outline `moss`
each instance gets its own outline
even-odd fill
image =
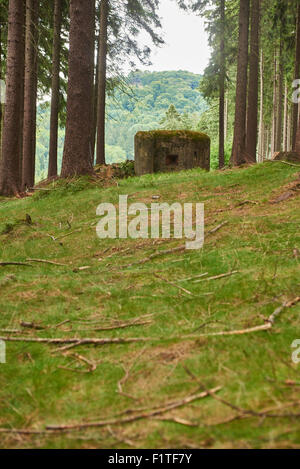
[[[202,141],[210,141],[209,136],[203,133],[193,131],[183,130],[154,130],[150,131],[141,131],[136,134],[137,139],[169,140],[176,138],[191,140]]]

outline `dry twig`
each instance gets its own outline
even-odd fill
[[[21,262],[0,262],[0,266],[21,266],[32,267],[32,265],[27,263]]]
[[[96,428],[103,427],[111,425],[118,425],[130,423],[138,420],[150,418],[158,416],[168,412],[174,409],[182,407],[190,403],[195,401],[209,396],[221,390],[220,385],[208,391],[206,391],[196,394],[188,396],[180,400],[168,403],[160,408],[151,409],[143,413],[132,415],[118,419],[119,418],[114,418],[106,420],[96,422],[84,423],[78,423],[73,425],[47,426],[46,429],[49,430],[63,432],[65,431],[80,430],[88,428]]]
[[[93,345],[98,346],[110,344],[123,344],[145,342],[170,341],[183,340],[196,340],[202,337],[211,337],[237,335],[241,335],[256,332],[268,330],[272,329],[276,318],[282,311],[295,305],[300,302],[300,297],[297,297],[290,301],[286,302],[275,310],[266,321],[265,324],[245,329],[228,331],[222,331],[197,335],[193,334],[182,336],[160,337],[140,337],[118,338],[44,338],[22,337],[6,337],[0,336],[0,340],[14,342],[42,343],[43,344],[53,344],[60,345],[67,344],[66,348],[61,348],[60,351],[65,350],[70,347],[74,347],[82,345]]]
[[[205,278],[206,279],[195,280],[194,283],[198,283],[208,281],[216,280],[228,277],[233,275],[239,273],[239,271],[233,271],[223,274],[221,274],[216,276]]]
[[[178,285],[173,282],[166,279],[156,274],[154,274],[155,277],[159,279],[164,281],[170,285],[173,286],[178,289],[189,295],[193,295],[193,293],[186,289]]]
[[[227,221],[225,221],[223,222],[214,228],[209,231],[208,231],[206,235],[214,234],[215,233],[221,229],[221,228],[225,226],[230,222]]]
[[[25,259],[29,262],[43,263],[57,266],[67,266],[67,264],[64,264],[48,260],[40,259],[35,259],[27,258],[29,259]]]

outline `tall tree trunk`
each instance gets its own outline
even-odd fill
[[[267,129],[266,134],[266,150],[265,152],[267,159],[270,159],[270,132],[271,134],[270,129]]]
[[[24,91],[24,115],[23,138],[23,151],[22,174],[22,188],[25,189],[34,186],[35,164],[36,138],[36,111],[37,89],[37,50],[38,12],[39,0],[26,0],[26,22],[25,45],[25,68]]]
[[[296,38],[296,45],[295,60],[295,64],[294,79],[300,79],[300,4],[299,2],[297,15]],[[292,130],[292,146],[294,150],[295,148],[296,140],[296,136],[298,125],[298,103],[294,103],[293,106]]]
[[[34,106],[34,110],[33,114],[34,118],[33,135],[33,181],[35,181],[36,154],[36,131],[37,109],[37,102],[38,80],[38,55],[39,33],[39,12],[40,0],[35,0],[34,21],[35,26],[34,35],[35,50],[34,65],[34,77],[35,79],[33,92],[34,94],[33,100]]]
[[[295,152],[297,152],[300,157],[300,106],[298,106],[298,125],[296,134],[295,145]]]
[[[225,165],[225,149],[224,149],[225,131],[224,127],[225,123],[224,121],[225,115],[225,82],[226,74],[225,63],[226,59],[225,50],[225,0],[220,0],[220,25],[221,23],[220,32],[220,62],[219,95],[219,168],[222,169]]]
[[[107,35],[109,6],[109,0],[101,0],[100,17],[100,35],[99,58],[99,73],[98,96],[98,113],[97,117],[98,121],[97,128],[97,164],[105,164],[105,120],[106,98],[106,82],[107,60],[107,43],[108,39]]]
[[[270,131],[268,128],[266,131],[266,137],[265,135],[266,143],[265,154],[267,159],[269,159],[270,155]]]
[[[300,120],[298,126],[298,127],[296,135],[295,146],[295,150],[298,154],[300,158]]]
[[[273,155],[275,151],[276,145],[277,117],[277,111],[278,103],[277,105],[278,99],[277,93],[278,87],[277,85],[278,81],[278,73],[277,54],[277,50],[275,47],[274,54],[274,64],[273,62],[274,70],[273,91],[273,102],[272,119],[272,123],[271,144],[271,155]]]
[[[282,118],[283,112],[282,114],[283,106],[283,69],[282,44],[282,40],[280,40],[280,44],[278,64],[278,82],[277,99],[276,116],[277,114],[276,121],[276,131],[275,148],[275,152],[280,152],[282,147]]]
[[[291,151],[292,149],[292,127],[291,123],[292,121],[292,117],[290,109],[288,110],[287,127],[287,151]]]
[[[16,195],[20,190],[20,175],[19,171],[20,151],[20,120],[21,98],[21,90],[20,83],[22,75],[22,56],[23,52],[22,43],[23,30],[24,26],[24,13],[23,2],[19,0],[9,0],[8,32],[6,88],[6,104],[3,129],[2,150],[2,157],[0,165],[0,194],[6,196]]]
[[[95,154],[96,137],[97,131],[97,124],[98,102],[98,98],[99,76],[99,60],[100,34],[97,40],[97,59],[96,63],[95,80],[94,85],[93,106],[93,116],[92,137],[91,145],[92,153],[92,163],[94,166]]]
[[[258,91],[259,69],[259,41],[260,19],[260,0],[252,0],[251,5],[251,29],[250,52],[250,59],[248,95],[247,122],[246,145],[246,161],[255,163],[256,161],[257,140],[258,130]]]
[[[228,99],[226,96],[225,101],[224,119],[224,139],[225,143],[227,142],[228,130]]]
[[[19,137],[20,151],[19,170],[21,186],[22,186],[22,176],[23,154],[23,138],[24,116],[24,92],[25,70],[25,25],[24,23],[21,48],[22,46],[22,62],[21,66],[22,72],[20,83],[21,92],[20,121],[20,125],[19,129],[20,135]],[[26,0],[23,0],[24,22],[26,21]]]
[[[283,129],[283,151],[286,152],[288,151],[287,146],[287,131],[288,111],[288,87],[287,80],[285,84],[284,99],[284,110]]]
[[[92,94],[94,70],[94,38],[95,16],[95,0],[70,0],[70,39],[68,84],[66,132],[62,168],[62,177],[68,177],[92,173],[93,169],[90,156],[91,148],[92,120]]]
[[[4,60],[2,56],[3,56],[3,46],[2,48],[3,38],[2,27],[0,27],[0,161],[1,159],[1,150],[2,144],[1,146],[2,138],[2,128],[3,108],[5,96],[4,87],[3,85],[4,81],[3,64]],[[0,24],[2,24],[4,20],[1,9],[0,11]]]
[[[259,127],[259,136],[258,159],[261,163],[264,159],[265,154],[264,153],[264,139],[265,135],[264,120],[264,57],[263,52],[261,49],[260,60],[260,94]]]
[[[54,9],[53,27],[54,31],[53,40],[52,65],[52,86],[51,105],[50,128],[49,157],[48,174],[48,178],[57,177],[57,161],[58,139],[58,124],[59,104],[60,82],[59,71],[60,73],[60,55],[61,43],[60,39],[62,16],[62,0],[55,0]]]
[[[249,12],[250,0],[240,0],[239,25],[239,43],[237,73],[236,96],[235,118],[233,146],[231,160],[233,165],[238,166],[246,162],[245,155],[246,118],[247,92],[247,79],[248,57],[248,46],[249,24]]]

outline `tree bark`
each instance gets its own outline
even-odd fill
[[[270,155],[270,130],[268,129],[267,128],[265,137],[266,141],[266,145],[265,150],[266,159],[269,159]]]
[[[294,79],[300,79],[300,4],[299,2],[297,15],[296,36],[296,41],[295,62]],[[298,103],[294,103],[293,106],[292,129],[292,144],[293,150],[295,150],[296,140],[296,136],[298,125]]]
[[[225,82],[226,74],[225,63],[226,59],[225,52],[225,0],[220,0],[220,58],[219,99],[219,169],[224,168],[225,164],[225,150],[224,146],[225,140]]]
[[[62,168],[62,177],[69,177],[91,173],[93,172],[90,155],[91,151],[92,115],[92,95],[94,68],[94,38],[95,16],[95,0],[70,0],[70,38],[68,83],[66,132]]]
[[[25,189],[34,186],[35,172],[36,133],[36,111],[37,89],[37,50],[38,12],[39,0],[26,0],[26,22],[25,45],[25,67],[24,90],[24,113],[23,136],[23,151],[22,174],[22,188]]]
[[[276,139],[277,123],[277,109],[278,103],[277,105],[278,99],[277,93],[278,87],[277,85],[278,81],[278,71],[277,54],[277,50],[275,47],[274,54],[274,60],[273,64],[274,68],[273,91],[273,102],[272,119],[272,123],[271,144],[271,155],[273,155],[275,151],[277,137]]]
[[[2,45],[3,41],[2,27],[0,27],[0,162],[1,160],[1,151],[2,143],[1,145],[2,139],[2,126],[3,110],[4,98],[5,100],[4,88],[1,83],[4,82],[3,65],[4,59],[3,61],[2,55],[3,49]],[[0,24],[2,24],[4,20],[1,9],[0,11]]]
[[[105,164],[105,119],[106,97],[106,82],[107,60],[107,42],[108,38],[107,36],[108,22],[109,0],[101,0],[100,17],[100,35],[99,58],[99,73],[98,96],[98,113],[97,117],[98,121],[97,130],[97,164]]]
[[[51,105],[50,128],[49,155],[48,178],[52,178],[57,176],[57,161],[58,139],[58,124],[59,104],[60,82],[59,71],[60,73],[60,55],[61,43],[60,39],[62,16],[62,0],[55,0],[54,7],[53,30],[54,30],[53,41],[52,64],[52,86]]]
[[[246,152],[246,160],[255,164],[256,160],[258,126],[258,91],[259,69],[259,41],[260,19],[260,0],[252,0],[251,7],[251,31],[249,69],[248,103],[247,114]]]
[[[24,24],[24,13],[23,2],[19,0],[9,0],[7,58],[6,103],[3,129],[2,150],[2,157],[0,165],[0,194],[6,196],[17,195],[20,191],[20,174],[19,170],[20,152],[20,130],[21,88],[20,83],[22,75],[22,57],[23,51],[22,44],[22,40]]]
[[[258,157],[258,161],[261,162],[263,161],[265,156],[264,151],[265,150],[264,145],[265,136],[264,115],[264,57],[263,52],[261,49],[260,60],[260,100],[259,123],[259,138]]]
[[[19,139],[20,151],[19,170],[21,187],[22,185],[22,176],[23,154],[23,138],[24,116],[24,90],[25,68],[25,24],[24,24],[21,48],[22,46],[22,62],[21,67],[22,71],[20,83],[21,92],[21,96],[20,101],[21,99],[20,114],[20,125],[19,130],[20,134]],[[23,2],[24,19],[24,23],[26,22],[26,0],[22,0]]]
[[[288,85],[286,81],[285,85],[284,98],[284,109],[283,128],[283,151],[286,152],[288,151],[287,144],[287,131],[288,111]]]
[[[282,147],[282,120],[283,112],[282,114],[283,106],[283,61],[282,52],[283,54],[282,45],[282,40],[280,40],[279,56],[278,61],[278,79],[277,85],[278,87],[277,92],[277,96],[276,119],[276,131],[275,148],[275,152],[280,152]]]
[[[224,139],[225,143],[227,142],[228,130],[228,99],[226,96],[225,101],[224,119]]]
[[[299,155],[300,157],[300,125],[298,125],[298,129],[297,129],[295,145],[295,150]]]
[[[298,126],[296,134],[295,145],[295,152],[298,153],[298,154],[300,158],[300,116],[299,114],[298,116]],[[299,113],[300,115],[300,105],[299,107]]]
[[[292,149],[292,127],[291,125],[292,117],[290,109],[289,109],[288,113],[287,124],[287,151],[291,151]]]
[[[247,89],[247,79],[248,57],[248,45],[249,23],[249,8],[250,0],[240,0],[239,25],[239,39],[238,58],[237,73],[236,96],[235,118],[233,146],[232,151],[231,161],[233,165],[238,166],[246,163],[245,154],[246,119]]]
[[[93,103],[93,116],[92,137],[91,147],[92,149],[92,163],[94,166],[95,154],[96,137],[97,131],[97,124],[98,102],[98,98],[99,76],[99,58],[100,34],[97,40],[97,58],[95,76],[94,88]]]

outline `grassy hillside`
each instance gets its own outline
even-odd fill
[[[100,182],[82,179],[49,187],[54,191],[41,191],[26,199],[0,202],[0,261],[5,262],[25,262],[26,266],[3,265],[0,269],[0,336],[21,341],[7,341],[7,364],[0,364],[0,447],[51,448],[233,448],[300,448],[299,365],[292,363],[292,341],[300,339],[299,320],[299,261],[300,257],[299,210],[299,168],[277,163],[266,163],[244,169],[207,173],[197,170],[175,174],[153,175],[125,180],[102,187]],[[201,251],[169,251],[183,243],[177,240],[99,240],[96,236],[96,206],[103,201],[117,203],[119,194],[129,194],[129,201],[151,203],[154,196],[160,195],[160,201],[205,202],[207,242]],[[25,342],[39,338],[67,338],[110,339],[95,345],[88,343],[70,348],[65,344]],[[225,333],[270,325],[266,320],[277,308],[289,302],[276,317],[272,329],[229,335]],[[44,431],[48,425],[88,425],[78,430]],[[197,394],[217,387],[222,389],[205,397]],[[58,264],[47,264],[26,259],[49,260]],[[211,231],[225,222],[216,232]]]

